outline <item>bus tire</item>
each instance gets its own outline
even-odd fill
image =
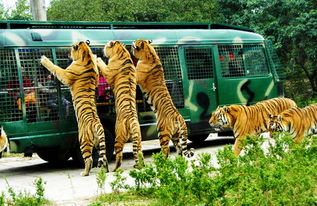
[[[43,150],[37,151],[38,156],[43,160],[52,163],[59,163],[66,162],[70,157],[71,156],[69,151],[68,150],[54,149],[49,149],[47,150]]]
[[[113,159],[114,155],[113,156],[114,148],[114,134],[107,129],[106,128],[104,129],[106,140],[106,154],[108,162],[109,162]],[[71,156],[74,162],[78,165],[82,167],[84,167],[84,162],[80,149],[78,141],[77,140],[75,145],[76,145],[73,149]],[[93,167],[96,167],[98,162],[99,155],[99,151],[96,147],[95,149],[94,147],[92,156],[93,158]]]

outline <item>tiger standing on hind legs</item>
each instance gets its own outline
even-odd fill
[[[233,148],[235,156],[239,155],[242,149],[242,139],[245,139],[247,135],[258,135],[264,132],[269,132],[270,114],[279,114],[285,110],[291,108],[296,107],[296,103],[292,100],[288,98],[274,98],[272,99],[262,101],[250,106],[240,105],[232,105],[220,107],[220,105],[212,114],[209,123],[212,128],[224,128],[228,127],[232,129],[234,134],[235,142]]]
[[[42,55],[41,61],[42,65],[48,69],[52,73],[64,84],[70,88],[78,124],[79,142],[81,151],[85,164],[85,168],[81,175],[84,176],[88,176],[92,166],[93,160],[92,155],[93,149],[99,142],[99,152],[98,167],[104,166],[108,173],[108,163],[106,155],[106,147],[104,130],[97,113],[95,101],[95,90],[98,83],[99,71],[97,67],[96,60],[89,46],[89,40],[85,42],[79,42],[73,45],[71,51],[71,57],[73,61],[66,69],[60,68],[59,66],[55,65],[46,57]]]
[[[123,155],[123,148],[125,143],[130,139],[132,139],[133,145],[133,153],[135,161],[134,168],[140,168],[144,166],[144,160],[141,145],[142,140],[140,127],[138,119],[136,104],[136,71],[130,54],[123,44],[118,41],[109,41],[104,48],[104,54],[109,60],[108,66],[101,60],[103,59],[97,58],[98,66],[102,74],[107,80],[108,83],[112,85],[115,98],[116,116],[116,120],[115,131],[116,135],[115,144],[116,161],[114,171],[115,171],[121,166]]]
[[[157,127],[162,151],[166,157],[168,157],[169,151],[169,141],[172,140],[178,154],[187,157],[192,157],[194,154],[193,149],[189,150],[187,148],[187,142],[188,134],[186,122],[174,105],[172,99],[166,86],[164,75],[164,71],[159,57],[149,41],[141,39],[133,41],[132,50],[133,54],[138,60],[136,69],[137,73],[137,83],[139,84],[142,91],[146,96],[149,103],[157,118]]]

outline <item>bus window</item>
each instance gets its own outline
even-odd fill
[[[196,79],[204,79],[213,78],[213,62],[212,58],[213,58],[211,49],[209,48],[186,48],[185,51],[186,64],[188,69],[188,78],[189,80]]]
[[[257,44],[258,45],[248,44],[246,45],[219,45],[219,58],[221,63],[222,77],[230,77],[253,76],[264,75],[268,74],[268,67],[265,56],[264,51],[263,45]]]
[[[1,101],[0,108],[0,117],[2,121],[8,121],[6,122],[17,121],[22,120],[22,111],[18,109],[17,102],[18,98],[20,95],[20,90],[17,65],[16,61],[16,57],[15,53],[13,49],[0,49],[0,66],[1,70],[0,77],[0,97]]]

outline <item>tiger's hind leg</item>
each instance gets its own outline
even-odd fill
[[[98,167],[104,166],[103,167],[105,168],[106,172],[109,172],[108,163],[106,155],[106,148],[105,135],[104,130],[102,125],[99,120],[95,126],[96,136],[97,137],[98,137],[99,146],[99,150]]]
[[[171,140],[171,136],[168,132],[164,131],[160,131],[162,132],[159,132],[159,136],[161,148],[162,153],[164,154],[166,158],[168,157],[170,149],[169,148],[169,141]]]
[[[133,153],[135,161],[134,169],[135,168],[140,169],[144,167],[145,166],[144,162],[144,158],[142,150],[141,141],[142,141],[140,128],[138,124],[132,124],[131,128],[132,134],[131,133],[133,144]]]
[[[80,131],[79,136],[80,147],[83,159],[84,159],[85,167],[84,171],[82,172],[81,173],[82,176],[88,176],[90,171],[92,167],[93,161],[92,155],[93,147],[93,142],[87,142],[87,139],[84,138],[84,134],[81,132]]]
[[[114,148],[115,150],[115,168],[113,170],[114,173],[121,165],[123,156],[123,151],[124,143],[125,143],[121,137],[119,136],[116,137]]]
[[[181,136],[179,132],[175,133],[172,137],[172,141],[174,145],[174,146],[176,149],[178,155],[182,155],[182,148],[180,142],[180,138]]]

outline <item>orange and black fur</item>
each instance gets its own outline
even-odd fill
[[[271,113],[276,115],[292,107],[296,107],[296,103],[292,100],[287,98],[273,98],[273,99],[262,101],[254,105],[248,106],[238,105],[234,105],[219,107],[212,114],[209,123],[212,128],[223,128],[227,127],[232,128],[235,137],[234,152],[237,157],[241,151],[241,139],[246,138],[247,135],[258,135],[261,133],[269,131],[269,117]]]
[[[122,154],[124,145],[130,138],[133,142],[133,153],[136,164],[135,167],[142,167],[144,162],[141,145],[141,140],[142,142],[140,127],[138,119],[136,104],[136,74],[135,67],[132,61],[130,54],[123,44],[117,41],[110,41],[105,46],[104,50],[105,56],[110,59],[107,66],[99,57],[98,60],[98,66],[103,76],[106,78],[108,83],[112,85],[115,98],[116,114],[116,120],[115,131],[116,135],[115,144],[116,162],[114,170],[115,171],[121,166],[123,154]]]
[[[136,70],[137,70],[137,81],[143,93],[145,93],[148,102],[155,113],[157,120],[157,127],[162,151],[165,155],[167,157],[169,153],[169,142],[171,139],[179,155],[190,157],[194,155],[193,151],[187,149],[187,143],[188,133],[186,123],[184,119],[173,104],[172,99],[166,86],[162,64],[156,52],[149,41],[140,39],[141,40],[135,40],[132,46],[133,55],[138,59]]]
[[[289,132],[292,137],[296,143],[300,143],[306,135],[317,134],[317,104],[313,104],[303,108],[296,107],[288,109],[277,115],[271,114],[270,117],[270,122],[269,127],[272,132]]]
[[[9,149],[9,144],[7,136],[2,126],[1,125],[0,134],[0,157],[1,159],[2,152],[7,148],[8,151]]]
[[[85,164],[85,168],[81,175],[85,176],[89,175],[93,162],[92,155],[93,148],[99,144],[99,153],[98,166],[104,166],[108,172],[108,162],[106,156],[106,147],[104,130],[97,113],[95,101],[95,90],[98,83],[99,73],[96,62],[96,59],[91,50],[87,42],[78,42],[72,46],[71,57],[73,61],[72,64],[65,69],[59,67],[53,64],[49,59],[42,55],[41,61],[42,65],[55,75],[62,83],[69,87],[72,95],[73,104],[75,109],[78,125],[80,147]]]

